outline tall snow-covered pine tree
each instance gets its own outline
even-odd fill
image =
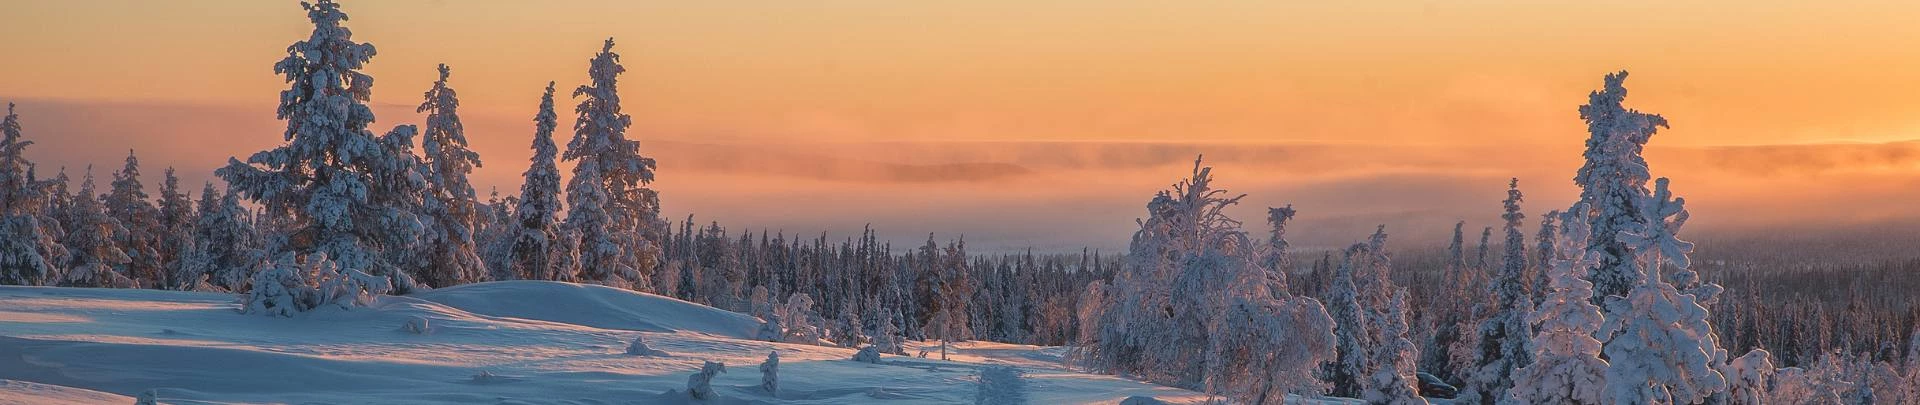
[[[1524,275],[1530,261],[1525,252],[1525,236],[1520,229],[1525,218],[1520,206],[1523,196],[1517,185],[1518,179],[1512,179],[1502,217],[1505,222],[1502,265],[1492,278],[1488,288],[1495,300],[1489,317],[1482,322],[1478,330],[1479,346],[1471,375],[1462,398],[1469,402],[1490,405],[1507,396],[1507,391],[1512,387],[1514,370],[1531,363],[1531,354],[1528,347],[1531,330],[1526,320],[1533,306]]]
[[[6,116],[0,122],[0,285],[44,285],[56,282],[60,267],[58,262],[65,253],[65,248],[56,239],[59,223],[46,216],[55,196],[64,192],[55,189],[54,183],[33,178],[33,163],[25,157],[24,150],[34,142],[23,140],[22,128],[13,104],[9,102]]]
[[[529,167],[523,174],[523,183],[515,212],[517,229],[509,261],[517,273],[529,279],[542,280],[573,281],[577,269],[561,266],[567,261],[559,260],[554,256],[570,253],[559,249],[558,240],[563,234],[559,232],[558,213],[561,209],[560,194],[560,177],[555,161],[558,151],[552,136],[557,126],[554,108],[554,83],[550,82],[546,88],[534,118],[535,131],[531,145],[533,152]]]
[[[328,264],[349,271],[361,271],[388,278],[396,291],[404,293],[413,285],[412,278],[390,260],[408,253],[393,245],[400,241],[417,240],[423,228],[410,201],[418,200],[425,181],[411,164],[418,159],[406,152],[416,129],[403,125],[378,138],[367,128],[376,118],[368,106],[374,78],[360,71],[375,54],[373,45],[353,41],[351,31],[342,25],[348,17],[333,0],[301,3],[314,27],[309,38],[289,45],[287,56],[274,66],[290,86],[281,95],[276,117],[287,121],[284,144],[253,154],[244,162],[234,159],[215,172],[237,193],[262,205],[264,215],[282,234],[269,246],[300,255],[324,254]],[[316,260],[281,260],[285,263],[320,263]],[[384,255],[382,248],[396,250]]]
[[[622,112],[617,87],[618,75],[626,70],[619,64],[619,55],[613,52],[614,42],[610,37],[591,62],[589,70],[590,84],[579,86],[573,93],[575,98],[585,97],[576,108],[575,134],[562,158],[577,163],[567,187],[568,226],[579,234],[580,281],[641,290],[651,289],[650,273],[659,263],[658,238],[649,239],[655,229],[664,229],[664,222],[659,220],[657,194],[643,186],[654,180],[655,160],[639,154],[638,143],[625,137],[632,117]]]
[[[467,175],[481,164],[479,155],[469,149],[463,126],[457,112],[459,103],[455,90],[448,86],[449,67],[442,63],[438,67],[439,78],[424,95],[424,101],[415,111],[428,114],[422,142],[427,184],[426,213],[431,220],[428,267],[421,271],[422,281],[434,286],[448,286],[479,281],[488,274],[480,258],[475,241],[475,229],[480,220],[475,194]]]

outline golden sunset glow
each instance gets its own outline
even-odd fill
[[[1860,199],[1849,220],[1911,216],[1920,193],[1920,145],[1920,105],[1920,2],[1698,2],[1620,1],[1601,3],[1192,1],[867,1],[717,2],[362,0],[345,3],[356,40],[373,43],[377,128],[423,121],[413,110],[441,62],[451,65],[469,136],[487,164],[474,174],[477,187],[514,191],[526,162],[533,109],[547,80],[567,90],[585,80],[586,62],[605,37],[615,37],[627,68],[620,89],[644,152],[661,158],[659,183],[668,216],[804,232],[833,231],[868,220],[891,235],[964,232],[1010,246],[1119,246],[1146,196],[1178,178],[1197,152],[1218,160],[1223,187],[1250,194],[1247,210],[1296,202],[1303,221],[1331,226],[1306,237],[1332,246],[1386,220],[1438,238],[1455,219],[1491,224],[1508,177],[1519,176],[1538,207],[1565,206],[1586,132],[1575,111],[1608,71],[1631,70],[1629,107],[1665,115],[1674,125],[1653,138],[1648,155],[1656,176],[1672,177],[1708,226],[1783,220],[1784,205]],[[96,145],[131,145],[150,166],[175,166],[195,185],[226,160],[281,141],[272,109],[284,85],[271,66],[312,29],[295,1],[7,1],[0,9],[0,100],[17,102],[42,166],[113,165],[126,152]],[[1451,185],[1428,206],[1350,203],[1312,190],[1355,190],[1347,195],[1403,196],[1435,181]],[[887,175],[899,165],[961,165],[935,180]],[[1026,230],[975,224],[1030,215],[1056,221]],[[1106,240],[1045,234],[1062,226],[1099,230]],[[571,101],[562,99],[561,143],[569,136]]]

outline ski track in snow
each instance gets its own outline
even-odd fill
[[[519,281],[471,284],[401,297],[383,297],[371,308],[319,310],[289,318],[239,314],[232,295],[168,291],[0,286],[0,404],[131,403],[138,394],[154,389],[163,403],[280,403],[731,404],[972,404],[982,366],[1007,364],[1024,370],[1027,395],[1033,404],[1113,404],[1133,395],[1153,396],[1172,403],[1198,403],[1204,395],[1110,376],[1077,373],[1061,366],[1062,348],[976,342],[955,344],[951,361],[888,355],[880,365],[849,361],[855,350],[747,340],[759,326],[756,318],[662,297],[602,287],[562,283]],[[701,402],[684,398],[686,380],[707,359],[731,366],[713,381],[721,400]],[[757,365],[771,349],[781,354],[781,393],[773,397],[759,390]],[[623,354],[636,333],[669,356],[643,357]],[[426,334],[411,333],[404,327],[415,318],[427,319]],[[913,343],[907,352],[938,351],[937,344]]]

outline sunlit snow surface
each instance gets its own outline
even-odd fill
[[[1014,365],[1025,372],[1026,397],[1034,404],[1113,404],[1131,396],[1152,396],[1171,403],[1198,403],[1203,395],[1114,377],[1072,372],[1060,366],[1061,348],[985,343],[957,344],[953,361],[886,356],[884,365],[851,362],[853,350],[747,340],[758,324],[755,318],[667,298],[595,286],[542,282],[499,282],[468,285],[402,297],[383,297],[375,307],[350,310],[328,309],[286,318],[239,314],[230,295],[163,291],[20,287],[0,287],[0,404],[132,403],[137,395],[153,389],[162,403],[500,403],[661,404],[694,403],[678,393],[704,360],[725,362],[728,371],[713,381],[723,404],[842,404],[975,403],[979,367],[992,364]],[[760,391],[757,367],[771,349],[781,352],[779,396]],[[623,352],[638,333],[668,357],[637,357]],[[419,317],[427,320],[426,334],[411,333],[405,325]],[[927,345],[912,344],[907,351],[916,353]]]

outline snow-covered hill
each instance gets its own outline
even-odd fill
[[[668,298],[601,287],[561,283],[516,281],[472,284],[404,297],[382,297],[374,307],[351,310],[326,309],[287,318],[239,314],[230,295],[150,290],[0,287],[0,404],[127,403],[151,389],[163,403],[514,403],[651,404],[687,403],[683,394],[662,394],[670,390],[684,391],[688,376],[708,360],[726,363],[728,370],[713,382],[723,399],[712,403],[745,404],[974,403],[979,371],[984,365],[1013,365],[1024,371],[1025,397],[1035,404],[1116,403],[1132,395],[1153,396],[1177,404],[1200,400],[1196,393],[1111,377],[1072,372],[1059,366],[1060,348],[981,343],[960,344],[953,361],[887,356],[883,365],[851,362],[852,350],[748,340],[758,319]],[[780,352],[780,393],[773,397],[760,390],[757,366],[773,349]],[[670,356],[644,357],[623,354],[629,342],[639,335]],[[425,319],[426,333],[414,333],[408,326]]]

